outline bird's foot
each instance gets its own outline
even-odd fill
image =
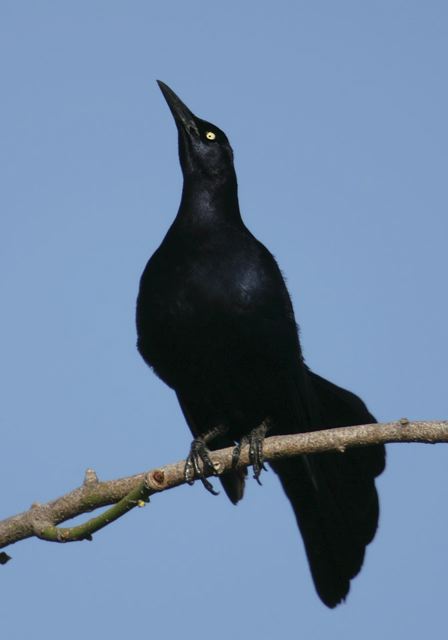
[[[190,452],[186,460],[184,471],[184,478],[187,483],[191,485],[194,483],[195,479],[200,479],[205,489],[214,495],[218,495],[220,493],[214,490],[212,483],[207,479],[206,474],[215,474],[216,470],[210,457],[208,449],[203,438],[195,438],[191,445]]]
[[[263,461],[263,444],[268,428],[268,421],[264,421],[260,425],[252,430],[249,434],[242,437],[240,441],[233,450],[232,459],[232,466],[235,467],[239,460],[242,448],[247,445],[249,445],[249,460],[254,472],[254,479],[261,485],[260,479],[261,471],[263,470],[267,470]]]

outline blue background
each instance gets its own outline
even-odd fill
[[[181,186],[175,125],[154,79],[167,81],[195,113],[225,129],[234,147],[242,210],[248,227],[275,253],[288,280],[308,363],[318,372],[362,395],[379,420],[447,418],[447,101],[448,7],[444,1],[211,2],[23,1],[0,1],[0,174],[1,424],[0,515],[6,517],[79,486],[85,469],[93,466],[102,479],[120,477],[183,458],[191,440],[173,394],[147,368],[135,350],[134,308],[139,275],[176,214]],[[1,633],[10,640],[34,637],[173,637],[338,638],[445,637],[448,514],[446,449],[442,446],[390,445],[387,471],[379,482],[382,510],[379,531],[346,604],[330,612],[315,594],[291,510],[272,472],[264,475],[262,489],[250,481],[245,501],[235,508],[222,495],[214,499],[198,485],[165,493],[95,536],[93,542],[62,546],[29,539],[8,550],[14,559],[1,569]]]

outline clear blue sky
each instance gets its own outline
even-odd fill
[[[47,501],[79,485],[86,467],[94,467],[102,479],[124,476],[185,457],[190,438],[174,396],[146,367],[135,350],[134,307],[140,273],[177,212],[181,183],[174,123],[154,79],[165,80],[197,114],[227,131],[235,152],[242,210],[248,227],[275,253],[289,282],[308,363],[318,372],[362,395],[379,420],[448,418],[447,381],[447,112],[448,6],[444,1],[313,2],[107,1],[72,2],[3,0],[0,4],[1,99],[0,104],[0,268],[1,329],[0,334],[1,518],[27,509],[33,501]],[[237,508],[195,486],[169,492],[95,536],[94,542],[62,546],[31,540],[8,549],[14,560],[0,570],[2,587],[0,610],[2,635],[9,640],[28,638],[135,637],[294,638],[318,639],[441,638],[446,624],[446,576],[448,572],[448,468],[444,446],[389,446],[389,467],[379,483],[382,513],[379,531],[345,606],[329,612],[316,597],[292,513],[272,472],[265,474],[262,489],[251,482],[245,500]]]

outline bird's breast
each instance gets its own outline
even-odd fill
[[[169,248],[170,251],[159,250],[149,262],[142,277],[137,305],[138,348],[145,359],[162,379],[175,388],[179,386],[180,379],[203,377],[212,373],[218,362],[236,366],[236,359],[243,357],[247,347],[248,333],[257,332],[257,327],[265,317],[279,313],[278,302],[270,293],[273,288],[270,276],[258,257],[243,247],[224,251],[219,244]]]

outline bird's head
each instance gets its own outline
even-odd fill
[[[221,182],[225,182],[230,176],[234,177],[233,158],[233,152],[225,133],[216,126],[195,116],[170,88],[164,82],[158,81],[159,86],[167,102],[176,123],[179,135],[179,156],[184,178],[188,178]]]

